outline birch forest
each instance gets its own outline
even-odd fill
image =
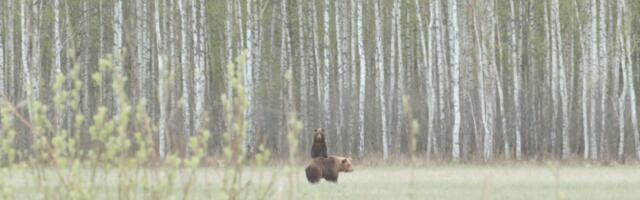
[[[60,0],[1,0],[0,7],[0,135],[5,144],[15,148],[18,160],[34,155],[42,143],[56,146],[56,135],[63,135],[80,151],[97,148],[93,140],[113,134],[122,134],[130,139],[145,138],[146,144],[135,143],[136,148],[146,145],[161,159],[168,155],[187,157],[199,153],[189,146],[189,137],[207,134],[205,154],[214,157],[222,155],[236,125],[228,119],[240,119],[246,122],[246,135],[241,142],[249,156],[269,150],[273,157],[285,159],[289,156],[307,157],[314,128],[324,127],[330,154],[346,155],[361,159],[399,159],[414,155],[417,159],[464,161],[588,159],[586,160],[640,160],[640,135],[638,114],[640,78],[640,0]],[[225,111],[228,99],[246,98],[247,111]],[[292,120],[299,120],[303,128],[292,130]],[[110,121],[123,126],[109,126]]]

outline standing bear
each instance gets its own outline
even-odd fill
[[[305,169],[307,179],[309,182],[314,184],[319,182],[321,178],[331,182],[337,183],[338,179],[339,172],[353,172],[352,159],[348,157],[332,156],[326,157],[328,158],[321,157],[313,159],[309,166]]]
[[[313,137],[313,141],[311,149],[311,158],[324,157],[324,158],[328,157],[327,151],[327,147],[324,134],[324,129],[322,128],[316,128],[314,131],[315,133]]]

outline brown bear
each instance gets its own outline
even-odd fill
[[[318,183],[322,177],[323,178],[328,181],[335,183],[338,181],[338,176],[340,172],[351,172],[355,169],[352,168],[352,159],[348,157],[330,156],[326,158],[322,157],[314,158],[306,169],[306,176],[308,181],[313,184]]]
[[[323,128],[318,128],[314,129],[315,133],[313,137],[313,141],[311,149],[311,158],[324,157],[324,158],[328,157],[327,150],[327,146],[325,141],[324,130]]]

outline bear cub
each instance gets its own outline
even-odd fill
[[[307,179],[310,183],[314,184],[319,182],[321,178],[323,178],[328,181],[335,183],[338,181],[338,176],[340,172],[351,172],[355,169],[352,168],[352,159],[348,157],[330,156],[326,158],[322,157],[315,158],[309,165],[305,170]]]
[[[325,141],[324,130],[323,128],[316,128],[314,131],[315,133],[313,137],[313,141],[311,151],[311,158],[323,157],[326,158],[328,157],[327,150],[327,146]]]

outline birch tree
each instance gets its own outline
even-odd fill
[[[192,19],[191,23],[192,33],[192,38],[193,60],[194,72],[193,72],[195,88],[194,92],[195,106],[195,113],[193,117],[193,125],[195,129],[194,131],[198,132],[201,131],[203,122],[205,101],[205,86],[206,82],[205,77],[206,72],[203,60],[203,55],[204,49],[202,45],[206,44],[206,40],[203,40],[200,36],[201,29],[204,27],[204,23],[199,23],[198,19],[200,14],[198,9],[206,9],[203,7],[198,8],[197,4],[200,2],[196,0],[192,0],[191,3]],[[200,17],[200,21],[205,18]]]
[[[281,28],[282,33],[281,44],[281,53],[280,60],[281,66],[280,71],[281,77],[285,77],[287,73],[292,73],[290,64],[291,62],[290,58],[291,52],[291,43],[289,33],[289,23],[287,13],[288,13],[287,2],[286,0],[281,1],[281,23],[282,21]],[[289,120],[285,117],[292,111],[293,98],[292,89],[292,85],[290,81],[281,80],[282,86],[281,92],[282,110],[283,114],[282,118],[282,122],[285,123]],[[283,130],[279,132],[278,139],[278,145],[279,149],[282,145],[282,134]]]
[[[115,0],[114,5],[113,35],[114,41],[114,45],[112,51],[114,58],[115,73],[119,75],[124,75],[123,64],[123,59],[124,55],[123,48],[123,33],[124,23],[123,19],[124,11],[122,0]],[[110,92],[107,95],[111,102],[110,102],[114,109],[116,114],[120,112],[120,108],[119,104],[115,100],[115,92],[111,92],[113,91],[108,89],[106,90]]]
[[[384,90],[385,84],[385,79],[384,52],[382,26],[382,20],[380,16],[380,0],[376,0],[374,3],[375,23],[376,27],[376,55],[375,59],[378,77],[376,82],[376,86],[378,90],[380,113],[381,121],[380,123],[382,128],[381,134],[383,150],[383,158],[385,161],[388,157],[388,146],[386,112],[386,106]]]
[[[54,16],[53,41],[53,54],[54,58],[53,69],[55,75],[57,76],[62,75],[62,61],[61,63],[62,51],[61,28],[60,5],[58,0],[54,0],[53,8]],[[62,110],[56,110],[56,120],[53,124],[59,129],[61,119],[63,119]],[[55,82],[57,77],[51,77],[51,86]]]
[[[580,13],[578,9],[578,5],[577,0],[574,0],[573,2],[576,9],[576,20],[578,23],[579,36],[579,40],[582,46],[582,56],[580,60],[581,69],[582,89],[582,96],[581,105],[582,111],[583,145],[583,158],[588,160],[589,153],[590,151],[589,146],[590,142],[589,135],[590,137],[589,126],[589,114],[588,112],[589,98],[588,98],[590,90],[589,89],[589,81],[590,77],[587,68],[590,65],[587,46],[588,47],[588,28],[582,28],[582,21],[580,17]]]
[[[452,159],[456,161],[460,160],[460,139],[459,141],[461,115],[460,111],[459,84],[459,68],[460,70],[459,61],[459,50],[460,48],[458,40],[458,21],[457,17],[458,13],[457,8],[457,0],[449,0],[449,16],[450,22],[448,26],[449,34],[450,45],[451,67],[451,79],[452,95],[453,115],[454,119],[452,131]]]
[[[136,5],[138,12],[136,12],[137,34],[137,57],[138,77],[137,75],[138,83],[138,94],[140,99],[145,99],[149,100],[148,91],[146,87],[148,85],[147,81],[147,77],[149,74],[147,63],[147,37],[147,26],[146,22],[147,12],[147,1],[137,1]]]
[[[324,127],[329,127],[329,125],[333,123],[331,122],[330,103],[330,83],[332,79],[331,76],[331,64],[330,62],[331,52],[330,48],[331,46],[329,38],[329,0],[324,0],[324,12],[323,17],[324,21],[323,26],[324,27],[323,32],[323,43],[324,41],[323,49],[324,61],[323,74],[321,82],[322,86],[322,98],[323,104],[322,108],[324,109],[323,112],[324,123],[322,123]]]
[[[590,76],[591,80],[590,85],[592,87],[596,87],[599,82],[598,73],[597,69],[599,65],[597,41],[598,36],[597,31],[598,24],[597,21],[598,6],[596,0],[592,0],[590,5],[591,11],[591,30],[588,36],[590,39],[590,63]],[[597,142],[598,134],[596,125],[596,116],[597,112],[596,107],[597,92],[601,91],[592,91],[596,89],[591,87],[591,101],[590,109],[591,113],[590,118],[590,130],[591,130],[589,146],[590,146],[590,159],[594,160],[598,158],[598,146]]]
[[[606,140],[605,134],[607,131],[606,118],[607,120],[607,99],[608,93],[607,89],[609,66],[608,52],[607,23],[607,13],[608,7],[606,3],[610,1],[604,1],[600,0],[599,19],[599,37],[598,56],[599,62],[598,71],[600,82],[600,90],[601,94],[600,105],[600,112],[602,113],[600,116],[600,128],[599,135],[600,141],[599,145],[600,153],[603,157],[606,152],[605,144]],[[594,16],[597,14],[593,12]]]
[[[306,50],[306,45],[305,41],[307,33],[306,31],[305,14],[303,11],[303,3],[306,0],[299,0],[295,3],[297,3],[298,35],[298,54],[300,70],[299,72],[300,88],[300,110],[302,117],[302,122],[304,127],[307,127],[308,115],[309,110],[308,105],[308,95],[309,97],[307,70],[308,66],[306,61],[307,57]],[[307,142],[306,138],[301,133],[301,142]]]
[[[552,0],[551,11],[554,36],[555,36],[555,44],[552,44],[555,54],[554,53],[557,70],[556,74],[557,73],[559,77],[559,92],[562,104],[561,103],[562,121],[562,127],[561,131],[562,137],[562,159],[568,159],[570,151],[569,141],[569,137],[568,128],[569,130],[568,98],[566,90],[566,79],[565,75],[566,71],[565,66],[563,63],[563,59],[562,36],[560,31],[559,0]]]
[[[191,126],[192,128],[191,119],[190,105],[189,86],[188,81],[190,77],[190,71],[189,69],[191,65],[189,61],[190,56],[188,48],[188,38],[187,34],[188,26],[188,16],[185,10],[185,0],[178,0],[178,6],[180,18],[180,40],[181,46],[180,57],[180,61],[182,80],[182,95],[180,101],[182,102],[184,138],[186,142],[191,134]]]
[[[624,50],[625,48],[626,58],[627,60],[626,71],[622,74],[627,77],[625,79],[625,84],[627,84],[627,88],[630,102],[631,122],[632,127],[635,146],[636,155],[639,160],[640,158],[640,132],[638,126],[638,121],[636,105],[636,97],[635,88],[632,75],[633,75],[633,65],[634,65],[631,52],[631,34],[626,33],[626,40]],[[631,14],[627,11],[625,20],[627,23],[627,30],[631,30],[630,24],[631,18]],[[627,5],[626,0],[622,0],[622,5]]]
[[[161,31],[161,24],[160,11],[162,8],[161,2],[164,2],[159,0],[154,0],[154,16],[156,47],[157,56],[158,80],[158,85],[159,111],[159,117],[160,125],[159,123],[158,144],[158,150],[160,158],[163,159],[166,154],[166,149],[167,115],[168,115],[167,108],[168,96],[167,88],[169,88],[168,82],[169,70],[165,68],[165,59],[162,57],[167,55],[166,54],[164,47],[163,33]]]
[[[400,152],[402,148],[401,145],[402,143],[401,136],[403,132],[402,129],[403,125],[405,122],[403,110],[404,109],[402,101],[402,97],[405,95],[404,88],[404,70],[403,53],[402,49],[404,48],[402,40],[402,26],[403,22],[401,17],[403,13],[401,9],[403,0],[395,0],[394,5],[395,15],[392,16],[396,23],[392,23],[392,28],[396,29],[391,33],[396,33],[395,37],[397,41],[395,45],[392,43],[397,51],[397,89],[397,94],[396,96],[397,100],[395,103],[397,115],[396,117],[395,134],[396,151]],[[392,57],[392,62],[392,64],[394,59]],[[393,86],[392,89],[396,89]],[[392,52],[392,56],[394,55]]]
[[[253,0],[247,0],[247,11],[248,15],[246,36],[247,54],[247,61],[245,71],[245,77],[244,84],[246,89],[247,101],[250,103],[245,113],[245,119],[248,123],[247,132],[247,136],[245,140],[245,145],[251,147],[253,144],[254,135],[255,131],[255,125],[253,119],[253,115],[255,106],[253,104],[253,92],[254,88],[253,81],[254,80],[253,73],[253,68],[256,62],[254,60],[256,54],[255,51],[255,34],[254,34],[256,30],[255,26],[255,16],[256,14],[252,4],[254,3]],[[253,152],[251,148],[249,148],[249,152]]]
[[[26,85],[25,89],[27,95],[27,99],[35,99],[33,97],[34,93],[37,94],[36,89],[35,83],[33,83],[32,74],[30,71],[29,54],[30,56],[29,45],[29,23],[27,3],[25,0],[20,2],[20,8],[21,30],[21,48],[22,70],[22,78],[24,85]]]
[[[5,65],[4,44],[4,33],[0,35],[0,94],[5,95],[5,88],[6,90],[5,81],[5,76],[4,78],[6,71]],[[1,4],[0,5],[0,17],[2,17],[2,19],[0,19],[0,29],[5,30],[4,21],[5,17],[4,14],[4,10],[1,6],[5,5],[3,4],[5,3]]]
[[[225,61],[226,61],[225,65],[231,64],[233,61],[233,40],[232,31],[234,24],[234,20],[233,5],[235,1],[226,1],[225,4],[225,25],[224,23],[225,29],[224,33],[225,43]],[[232,86],[230,80],[226,80],[227,89],[226,94],[228,98],[231,98],[233,94],[232,93]],[[229,76],[224,76],[227,77]]]
[[[338,152],[343,153],[342,146],[341,144],[343,140],[342,135],[344,124],[344,106],[344,93],[345,91],[344,82],[347,76],[344,74],[345,72],[346,65],[344,61],[347,53],[347,37],[345,29],[346,29],[344,21],[344,12],[345,2],[341,1],[334,2],[336,16],[335,21],[337,44],[336,58],[337,62],[338,80],[337,91],[338,101],[337,105],[338,109],[336,132],[336,141],[338,141],[338,145],[337,148]]]
[[[362,0],[357,0],[356,17],[357,28],[358,48],[358,56],[360,64],[360,75],[358,102],[358,116],[357,118],[359,139],[358,150],[358,156],[363,158],[365,151],[365,136],[364,131],[365,125],[364,112],[365,114],[366,82],[366,73],[367,75],[366,66],[366,61],[364,49],[364,40],[362,36],[363,27]]]
[[[615,55],[618,63],[613,63],[618,65],[618,69],[614,68],[614,71],[621,71],[623,76],[622,83],[622,88],[621,92],[618,96],[617,102],[618,104],[618,120],[619,138],[618,149],[617,153],[618,159],[622,160],[624,156],[625,138],[625,108],[628,86],[627,82],[626,65],[626,60],[624,50],[624,40],[625,38],[623,34],[623,19],[624,19],[626,10],[624,8],[623,4],[623,0],[617,0],[616,4],[617,4],[616,36],[618,41],[616,46]]]
[[[420,3],[416,0],[415,5],[416,13],[418,21],[418,31],[420,43],[420,50],[422,54],[422,60],[419,60],[419,69],[424,72],[424,75],[426,78],[428,92],[427,104],[428,110],[427,139],[426,143],[427,149],[427,158],[430,158],[432,152],[433,146],[433,140],[434,136],[433,127],[434,100],[435,91],[433,87],[432,76],[432,70],[433,65],[430,64],[428,59],[429,53],[427,53],[427,46],[426,41],[424,35],[425,32],[421,13],[422,13]],[[437,7],[438,6],[433,6],[432,12]],[[433,41],[430,40],[429,44],[431,45]]]
[[[513,90],[514,112],[515,116],[514,120],[515,144],[515,152],[517,161],[522,159],[522,147],[521,124],[520,91],[520,69],[521,69],[519,57],[518,56],[520,52],[519,51],[517,33],[518,25],[516,20],[515,5],[514,0],[510,0],[510,9],[511,25],[509,35],[510,33],[511,57],[511,63],[513,67]],[[520,12],[524,12],[522,9]]]
[[[6,63],[5,74],[10,75],[3,78],[7,84],[5,85],[6,89],[6,95],[14,95],[17,99],[17,95],[14,94],[15,88],[14,83],[17,78],[15,67],[16,67],[15,60],[13,55],[17,55],[14,52],[14,13],[13,15],[14,7],[14,0],[7,0],[6,3],[6,29],[6,43],[4,46],[6,46],[6,53],[5,51],[6,58],[4,59]],[[9,76],[13,76],[14,77],[9,77]]]

